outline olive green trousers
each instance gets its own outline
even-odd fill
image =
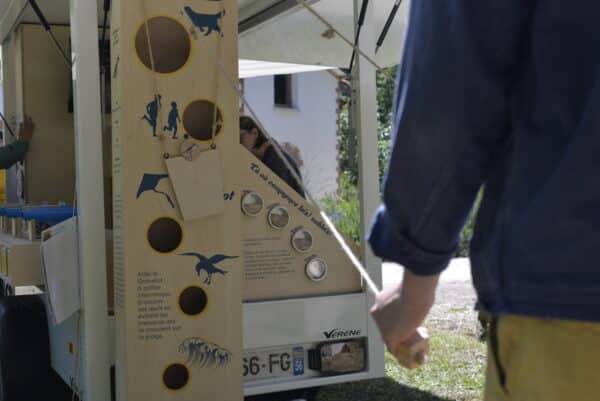
[[[541,319],[512,316],[492,318],[488,340],[488,359],[485,392],[485,401],[593,401],[600,400],[600,323],[590,323]]]

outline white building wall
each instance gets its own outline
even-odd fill
[[[305,185],[317,200],[329,193],[337,192],[337,161],[338,157],[337,146],[337,79],[327,71],[294,74],[292,82],[294,105],[293,109],[274,106],[274,87],[273,76],[244,79],[245,96],[261,122],[272,136],[281,144],[288,142],[299,148],[302,161],[301,171]],[[247,109],[244,114],[250,115]]]

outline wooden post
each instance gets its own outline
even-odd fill
[[[243,399],[242,360],[242,319],[241,222],[239,198],[225,201],[224,193],[237,193],[238,98],[217,66],[217,57],[229,77],[237,78],[237,0],[204,1],[114,0],[111,23],[114,228],[117,401],[143,401],[157,399],[237,401]],[[223,201],[222,208],[212,208],[207,216],[184,220],[181,211],[184,201],[201,203],[208,196],[215,200],[215,191],[220,191]],[[179,158],[190,145],[201,153],[194,152],[188,168]],[[178,160],[176,169],[168,170],[165,156]],[[201,184],[186,188],[196,177]],[[222,178],[203,180],[214,175]]]

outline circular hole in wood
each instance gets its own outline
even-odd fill
[[[185,314],[193,316],[197,315],[203,312],[207,306],[208,300],[206,292],[202,288],[193,286],[187,288],[180,294],[179,299],[179,304],[180,308]]]
[[[189,36],[184,26],[172,18],[161,16],[149,18],[137,31],[135,39],[135,47],[139,60],[149,69],[159,73],[172,73],[183,67],[187,62],[191,53],[191,44]]]
[[[211,139],[213,134],[213,123],[215,108],[215,106],[213,102],[206,100],[196,100],[188,105],[185,110],[183,116],[183,124],[186,131],[189,135],[196,139],[205,141]],[[215,136],[219,134],[222,128],[222,114],[218,107],[217,108]]]
[[[164,370],[163,375],[163,382],[168,389],[175,390],[179,390],[186,386],[189,380],[189,372],[186,366],[180,363],[176,363],[171,365]]]
[[[183,239],[183,232],[179,223],[174,219],[166,217],[162,217],[154,221],[150,226],[147,233],[148,242],[155,251],[162,253],[169,253],[175,251],[181,243]]]

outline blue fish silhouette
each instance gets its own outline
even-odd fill
[[[164,195],[167,199],[172,208],[176,208],[173,202],[167,193],[160,191],[156,189],[160,181],[165,178],[169,178],[168,174],[144,174],[137,193],[136,200],[145,192],[150,191]]]
[[[204,284],[210,285],[212,281],[212,276],[214,273],[223,275],[227,274],[227,271],[218,268],[214,265],[216,264],[223,261],[223,260],[237,258],[237,256],[230,256],[218,254],[211,257],[207,258],[203,255],[196,253],[190,252],[179,254],[182,256],[194,256],[199,259],[199,261],[196,266],[195,269],[199,277],[202,270],[204,270],[207,274]]]

